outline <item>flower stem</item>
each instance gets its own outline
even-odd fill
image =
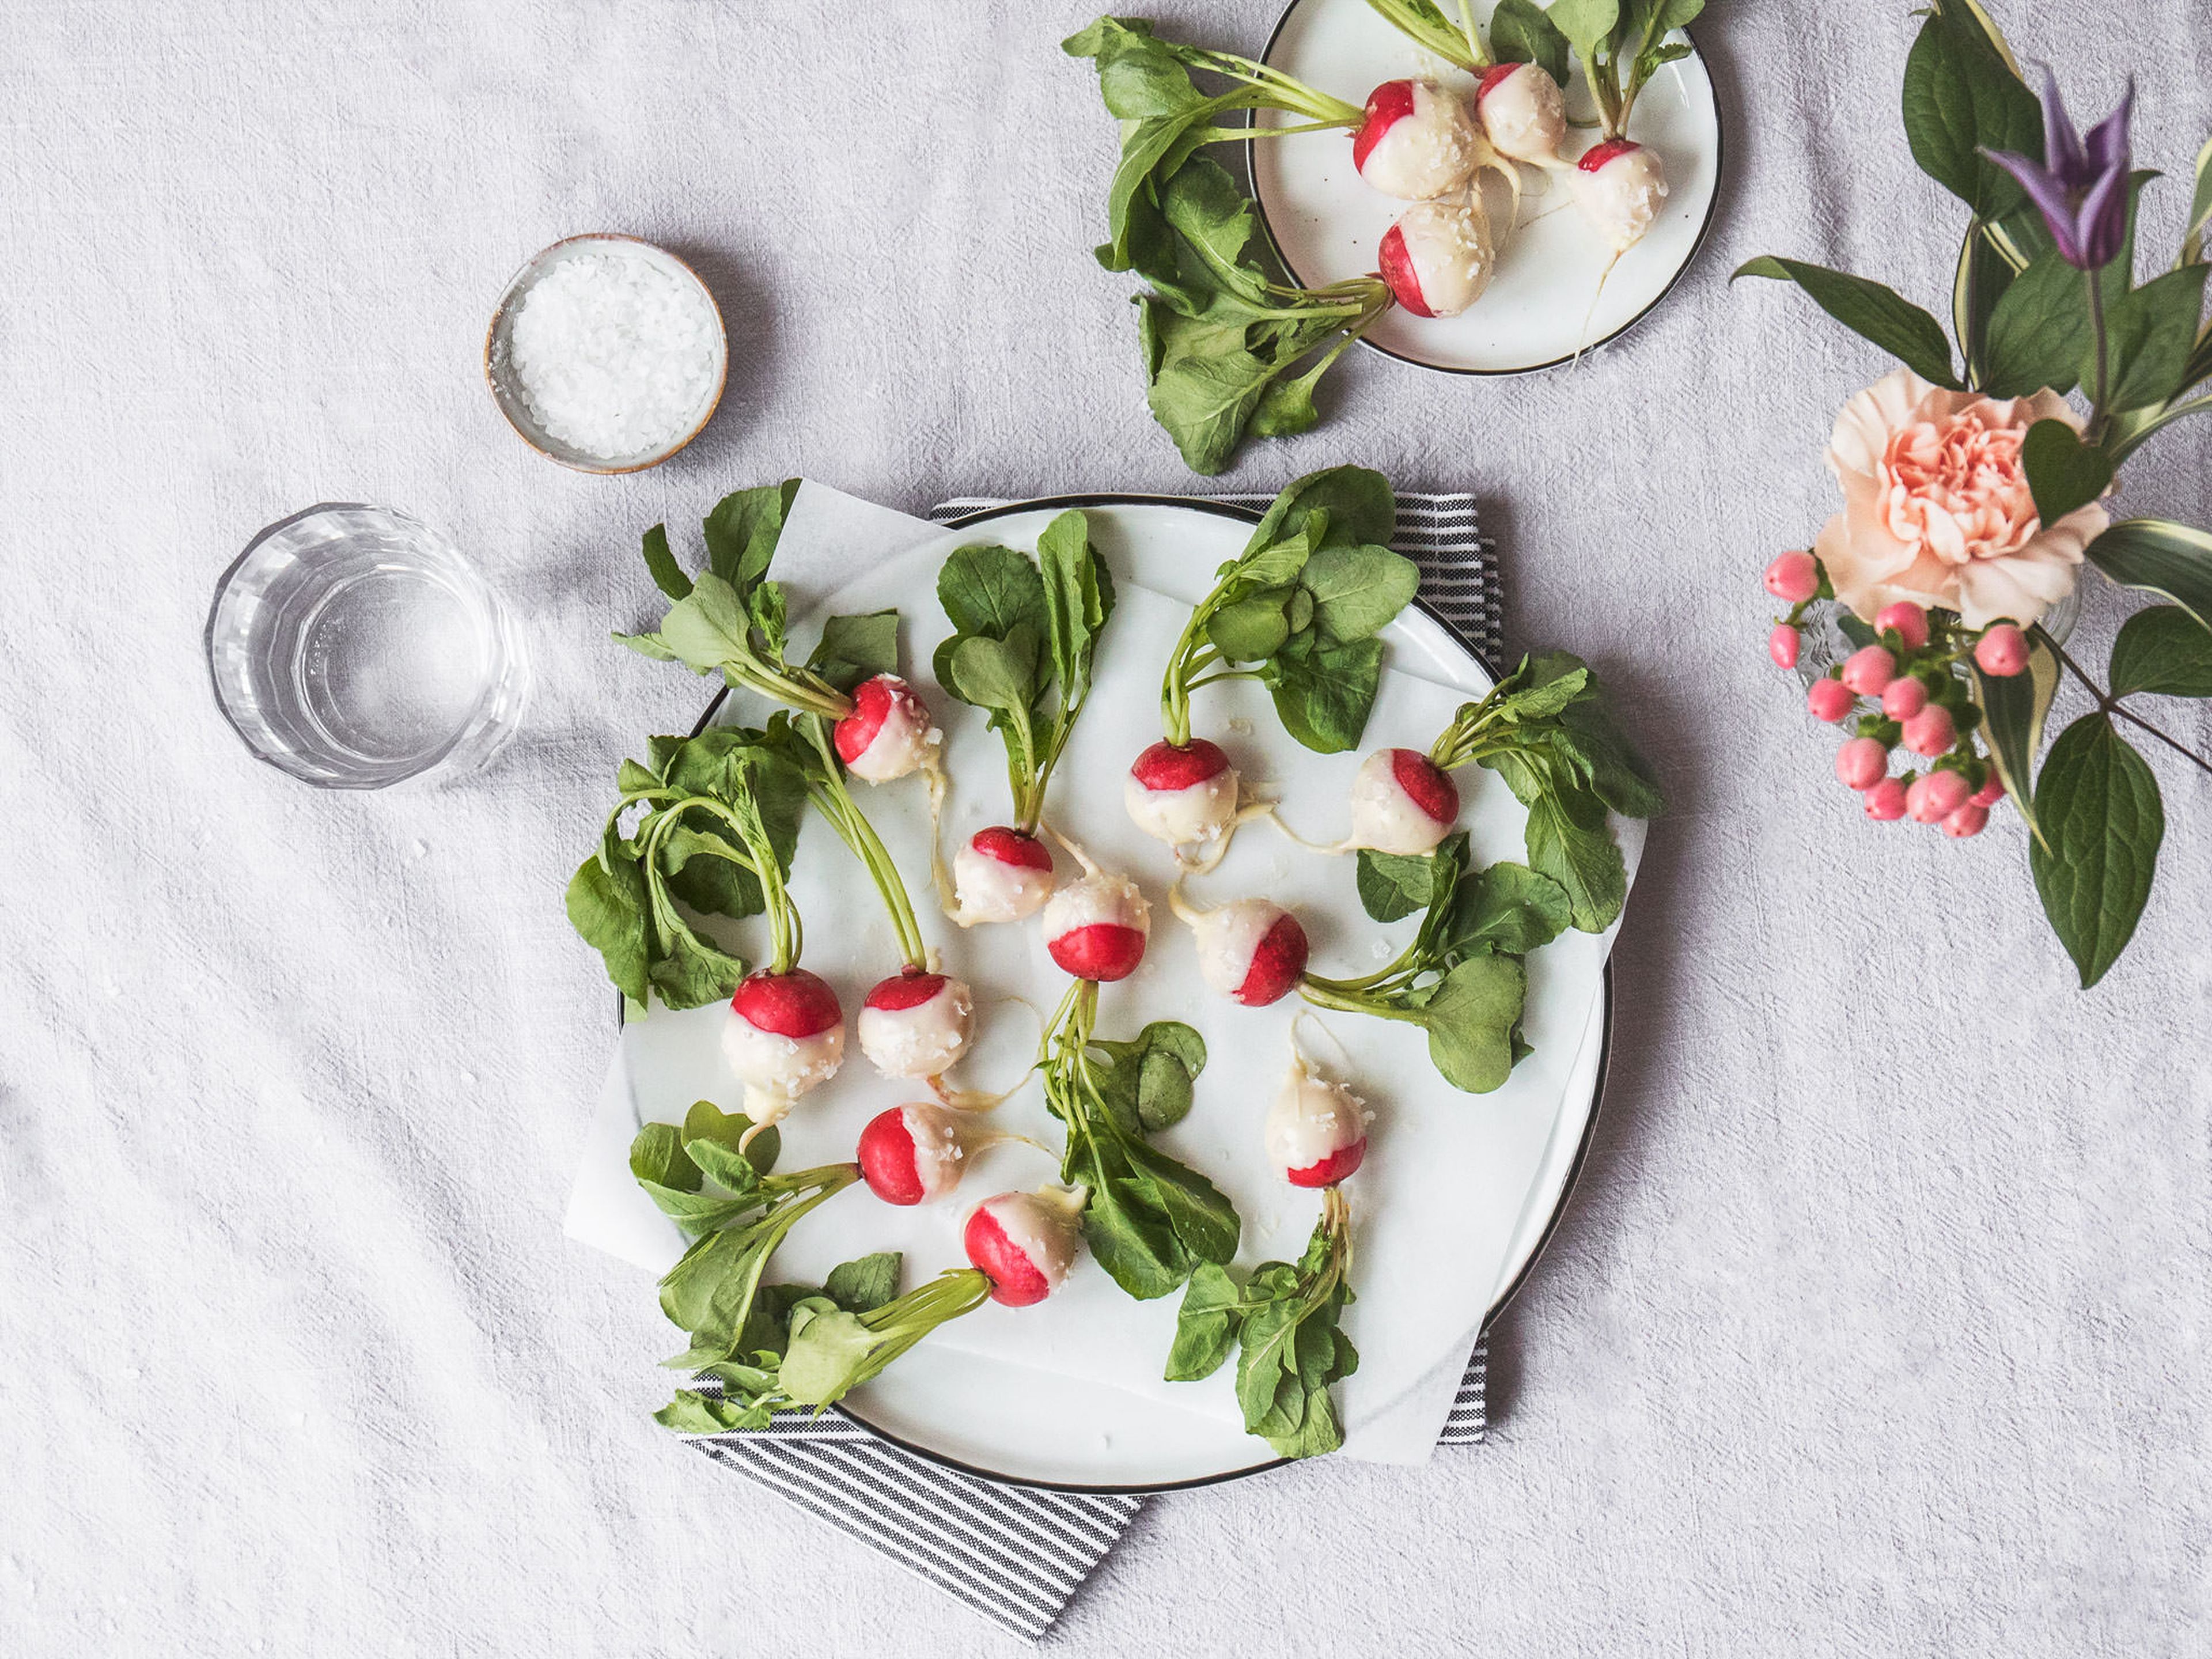
[[[2084,273],[2088,292],[2090,315],[2094,348],[2095,379],[2091,419],[2084,437],[2092,447],[2101,442],[2110,421],[2104,409],[2109,394],[2108,337],[2100,271],[2090,270]]]
[[[2130,710],[2090,677],[2046,631],[2044,636],[2063,665],[2072,672],[2095,699],[2101,712],[2124,720],[2155,738],[2209,775],[2212,775],[2212,760],[2199,755]]]

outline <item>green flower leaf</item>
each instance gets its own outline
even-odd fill
[[[2212,533],[2173,521],[2139,519],[2114,522],[2086,549],[2086,556],[2112,580],[2123,586],[2158,593],[2185,608],[2200,623],[2212,628]]]
[[[2108,412],[2119,413],[2160,404],[2182,389],[2197,336],[2206,282],[2212,267],[2197,264],[2172,270],[2121,295],[2108,313],[2109,392],[2105,402]]]
[[[1905,366],[1935,385],[1956,389],[1961,385],[1953,369],[1950,343],[1936,318],[1881,283],[1807,263],[1762,255],[1739,266],[1733,277],[1753,276],[1795,282],[1831,316],[1899,360]]]
[[[2069,422],[2053,418],[2033,422],[2022,442],[2021,459],[2041,522],[2048,526],[2098,499],[2112,483],[2114,468],[2112,459],[2099,448],[2083,445]]]
[[[2036,807],[2044,837],[2029,844],[2031,870],[2047,917],[2077,967],[2083,989],[2097,984],[2130,940],[2148,896],[2165,827],[2156,778],[2136,750],[2118,737],[2109,717],[2098,711],[2069,726],[2053,744],[2037,784]]]
[[[1982,389],[1996,398],[2026,397],[2045,387],[2063,394],[2074,389],[2092,344],[2088,299],[2082,275],[2062,258],[2053,246],[2037,256],[2008,286],[1992,308],[1987,327]]]
[[[1415,856],[1385,854],[1363,848],[1357,854],[1357,887],[1364,908],[1371,919],[1383,922],[1396,921],[1425,909],[1431,902],[1438,862],[1432,854]]]
[[[2119,631],[2111,654],[2111,691],[2115,697],[2142,693],[2196,698],[2212,697],[2212,632],[2181,607],[2166,605],[2149,607],[2130,617]]]
[[[1996,219],[2019,204],[2024,195],[2017,183],[1979,153],[1984,148],[2022,154],[2039,161],[2045,154],[2039,100],[2020,78],[1981,15],[1958,0],[1947,0],[1930,13],[1908,56],[1902,94],[1902,112],[1911,154],[1922,170],[1966,204],[1978,219]]]

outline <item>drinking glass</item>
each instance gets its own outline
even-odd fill
[[[217,703],[256,757],[319,788],[380,788],[442,766],[455,772],[483,765],[514,732],[526,700],[530,677],[520,635],[496,595],[448,539],[409,515],[362,503],[321,503],[263,529],[219,580],[205,633],[206,649]]]

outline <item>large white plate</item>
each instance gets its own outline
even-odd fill
[[[1623,256],[1598,294],[1606,252],[1556,179],[1522,200],[1519,229],[1505,238],[1513,207],[1503,182],[1486,173],[1485,192],[1502,245],[1498,275],[1477,304],[1456,318],[1425,319],[1395,307],[1363,337],[1363,343],[1419,366],[1470,374],[1509,374],[1554,367],[1624,332],[1662,300],[1695,255],[1712,216],[1722,161],[1723,134],[1711,81],[1696,53],[1662,68],[1640,94],[1630,123],[1631,136],[1660,153],[1671,192],[1650,232]],[[1376,271],[1380,239],[1404,207],[1364,184],[1354,168],[1347,135],[1332,131],[1251,143],[1251,177],[1262,221],[1285,267],[1302,286],[1316,287]],[[1471,92],[1474,78],[1420,48],[1360,0],[1291,0],[1263,55],[1268,65],[1355,104],[1385,80],[1424,74]],[[1587,117],[1592,104],[1578,71],[1568,90],[1570,115]],[[1592,129],[1570,129],[1570,152],[1595,137]],[[1258,116],[1267,125],[1291,125],[1295,118],[1271,111]],[[1486,21],[1492,3],[1473,7]]]
[[[1370,1164],[1351,1188],[1366,1279],[1348,1322],[1364,1364],[1342,1395],[1353,1446],[1382,1458],[1413,1462],[1432,1439],[1476,1331],[1526,1267],[1564,1200],[1601,1084],[1608,1000],[1601,982],[1605,942],[1572,934],[1534,958],[1528,1029],[1540,1050],[1498,1094],[1476,1100],[1441,1085],[1410,1031],[1384,1023],[1329,1017],[1355,1054],[1357,1079],[1384,1110]],[[925,683],[928,647],[945,629],[933,582],[945,553],[981,535],[1024,549],[1063,505],[1083,505],[1123,595],[1111,635],[1096,697],[1054,787],[1060,811],[1081,811],[1094,848],[1144,875],[1156,902],[1155,947],[1139,978],[1109,990],[1101,1033],[1126,1036],[1145,1019],[1172,1013],[1200,1025],[1213,1052],[1195,1110],[1167,1142],[1230,1190],[1247,1219],[1246,1259],[1297,1253],[1312,1215],[1257,1170],[1257,1119],[1281,1072],[1289,1010],[1239,1011],[1198,987],[1185,933],[1158,903],[1163,854],[1138,837],[1118,809],[1119,771],[1152,714],[1158,665],[1182,611],[1249,535],[1249,515],[1199,503],[1088,497],[1000,510],[860,578],[822,602],[823,613],[897,604],[908,619],[910,676]],[[1226,1373],[1198,1386],[1158,1382],[1174,1301],[1134,1305],[1087,1262],[1061,1295],[1036,1310],[984,1310],[948,1327],[847,1402],[847,1413],[915,1451],[992,1478],[1090,1491],[1151,1490],[1249,1474],[1275,1461],[1237,1421]],[[957,1260],[957,1205],[896,1212],[859,1195],[810,1218],[779,1254],[778,1274],[805,1279],[862,1247],[907,1249],[910,1281]],[[1438,708],[1487,689],[1490,677],[1447,628],[1411,611],[1390,630],[1393,670],[1368,740],[1426,742]],[[655,1017],[624,1034],[629,1088],[638,1119],[672,1118],[701,1094],[735,1104],[715,1051],[721,1010]],[[852,998],[890,959],[873,896],[836,860],[802,860],[793,882],[810,922],[808,962]],[[788,1167],[847,1156],[860,1122],[907,1092],[875,1077],[860,1060],[785,1125]],[[1241,841],[1212,894],[1306,888],[1323,910],[1349,898],[1349,869],[1297,854],[1264,829]],[[938,698],[958,780],[947,841],[1006,811],[996,741],[966,709]],[[980,992],[1018,990],[1048,1004],[1062,981],[1027,933],[996,928],[947,941]],[[1306,757],[1266,718],[1231,740],[1249,763],[1297,765],[1297,815],[1316,831],[1341,812],[1341,778],[1358,758]],[[1518,806],[1471,779],[1468,818],[1482,859],[1519,856]],[[921,828],[906,787],[870,792],[866,804],[913,880]],[[1459,1296],[1441,1316],[1413,1317],[1421,1274],[1407,1256],[1449,1241]],[[1012,1146],[987,1153],[964,1197],[1049,1177],[1048,1159]],[[1012,1072],[1035,1036],[1018,1011],[1000,1014],[973,1073]],[[1009,1126],[1058,1141],[1033,1088],[1001,1111]],[[1351,921],[1316,928],[1322,954],[1374,932],[1350,902]],[[1236,709],[1219,692],[1206,692],[1200,728],[1221,732]]]

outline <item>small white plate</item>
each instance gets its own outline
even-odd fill
[[[726,383],[728,353],[726,327],[712,292],[692,268],[677,255],[651,242],[618,233],[596,233],[568,237],[538,252],[515,274],[495,307],[486,336],[483,369],[495,404],[519,435],[540,454],[573,470],[602,476],[635,472],[659,465],[685,447],[713,417]],[[539,422],[518,382],[512,355],[513,321],[532,287],[556,264],[579,253],[616,252],[642,258],[699,293],[712,322],[712,386],[678,436],[650,450],[620,457],[599,456],[552,435]]]
[[[1478,1331],[1512,1292],[1565,1204],[1601,1088],[1611,1000],[1604,939],[1571,933],[1532,957],[1528,1029],[1538,1052],[1498,1094],[1470,1098],[1440,1083],[1415,1035],[1377,1021],[1335,1023],[1388,1126],[1352,1192],[1369,1278],[1348,1322],[1364,1361],[1341,1396],[1350,1432],[1389,1462],[1426,1454]],[[932,1338],[844,1402],[845,1413],[921,1455],[989,1479],[1087,1492],[1150,1491],[1254,1474],[1278,1461],[1240,1427],[1224,1373],[1203,1385],[1159,1385],[1157,1367],[1173,1326],[1173,1302],[1133,1304],[1087,1265],[1051,1304],[994,1322],[984,1312]],[[950,548],[985,538],[1026,549],[1059,509],[1083,507],[1122,592],[1117,627],[1200,596],[1215,566],[1243,547],[1253,515],[1206,502],[1085,495],[989,511],[861,574],[815,607],[816,615],[898,604],[906,617],[908,675],[927,690],[929,647],[945,626],[934,599],[934,573]],[[1187,940],[1161,910],[1145,972],[1115,989],[1115,1030],[1174,1013],[1200,1024],[1213,1050],[1196,1112],[1164,1140],[1224,1184],[1245,1215],[1249,1255],[1295,1253],[1311,1217],[1256,1170],[1256,1119],[1282,1068],[1289,1009],[1236,1010],[1198,987]],[[1096,829],[1091,845],[1110,861],[1155,878],[1161,854],[1129,829],[1119,805],[1121,758],[1157,733],[1156,677],[1172,628],[1110,636],[1097,693],[1054,783],[1059,811]],[[702,1094],[733,1104],[719,1056],[720,1008],[654,1015],[624,1035],[628,1091],[634,1122],[675,1117]],[[861,1249],[905,1248],[913,1279],[956,1259],[959,1201],[906,1212],[871,1206],[863,1194],[793,1234],[779,1254],[778,1272],[804,1282]],[[874,897],[836,860],[801,859],[792,884],[809,922],[809,964],[848,990],[867,983],[889,948]],[[1429,740],[1435,712],[1492,684],[1486,669],[1433,615],[1411,610],[1387,631],[1393,671],[1426,684],[1420,731],[1400,728],[1416,691],[1405,684],[1379,702],[1370,742]],[[783,1126],[792,1167],[844,1157],[866,1118],[907,1094],[858,1063]],[[1229,876],[1236,860],[1282,866],[1281,884],[1339,953],[1373,927],[1344,908],[1349,871],[1310,870],[1256,830],[1231,853],[1221,894],[1263,890]],[[985,1000],[1056,981],[1025,930],[980,930],[959,937],[924,919]],[[992,738],[973,710],[939,699],[956,775],[951,835],[1004,810]],[[1248,754],[1298,769],[1297,817],[1325,823],[1358,757],[1313,757],[1281,739],[1269,716],[1235,739]],[[909,878],[927,860],[919,790],[896,786],[866,796],[867,810]],[[1484,860],[1519,856],[1521,811],[1505,791],[1470,783],[1467,821]],[[994,1150],[983,1190],[1042,1179],[1051,1167],[1027,1148]],[[1002,1109],[1009,1127],[1056,1139],[1033,1086]],[[1013,1069],[1002,1055],[970,1065],[978,1082]],[[1227,696],[1208,692],[1207,722],[1230,725]],[[1018,1051],[1034,1040],[1018,1018],[1000,1018]],[[758,716],[718,696],[706,719]],[[611,1142],[605,1160],[635,1200]],[[1641,826],[1622,831],[1632,861]]]
[[[1484,194],[1502,244],[1497,276],[1481,298],[1460,317],[1425,319],[1395,307],[1363,337],[1363,343],[1403,361],[1441,371],[1478,375],[1512,374],[1554,367],[1623,334],[1662,300],[1698,252],[1713,216],[1724,143],[1713,84],[1694,47],[1691,56],[1663,67],[1638,98],[1630,135],[1659,152],[1670,193],[1651,230],[1622,257],[1598,292],[1607,252],[1570,199],[1564,180],[1521,170],[1539,194],[1523,193],[1519,228],[1506,237],[1513,209],[1509,191],[1494,174],[1485,173]],[[1249,145],[1253,189],[1263,225],[1285,268],[1301,286],[1319,287],[1376,270],[1380,239],[1407,206],[1369,187],[1353,167],[1349,135],[1335,131],[1255,141]],[[1474,78],[1425,51],[1360,0],[1291,0],[1262,55],[1267,64],[1357,105],[1378,84],[1395,78],[1424,75],[1471,93]],[[1570,116],[1586,118],[1593,106],[1577,67],[1567,95]],[[1569,149],[1595,142],[1595,129],[1571,128]],[[1291,125],[1295,117],[1263,111],[1262,124]],[[1473,8],[1485,21],[1492,6]]]

